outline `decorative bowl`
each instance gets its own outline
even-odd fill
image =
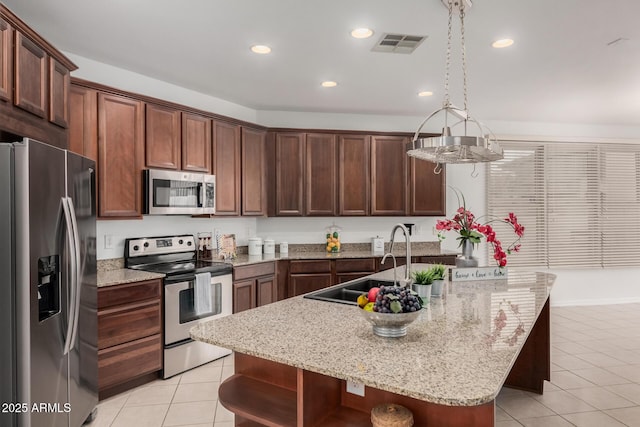
[[[404,313],[385,313],[371,312],[360,308],[360,311],[366,320],[368,320],[373,326],[373,334],[383,337],[401,337],[406,335],[408,325],[417,319],[422,312],[422,309],[414,312]]]

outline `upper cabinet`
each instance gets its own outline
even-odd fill
[[[440,170],[436,172],[436,164],[427,161],[411,158],[409,163],[409,175],[410,179],[409,194],[409,215],[416,216],[442,216],[446,215],[445,199],[446,199],[446,181],[445,183],[446,172],[445,165],[441,165]]]
[[[182,169],[196,172],[212,173],[211,161],[212,157],[212,144],[211,119],[207,117],[197,114],[182,112]]]
[[[305,154],[305,133],[277,133],[275,136],[275,212],[276,216],[302,216],[304,212],[304,176]]]
[[[67,148],[68,127],[70,71],[77,69],[73,63],[0,3],[0,130],[35,139],[63,148]]]
[[[336,139],[335,135],[329,134],[323,134],[311,133],[306,135],[305,148],[305,209],[304,213],[309,216],[333,216],[337,213],[336,205],[337,171]]]
[[[14,103],[16,106],[42,118],[46,118],[47,98],[47,55],[44,49],[19,32],[15,32],[15,94]]]
[[[0,100],[7,101],[12,101],[12,95],[13,81],[12,76],[13,61],[12,46],[13,30],[10,24],[4,19],[0,18]]]
[[[364,216],[369,215],[370,209],[370,136],[366,135],[339,135],[338,140],[338,215],[343,216]]]
[[[176,170],[181,168],[181,120],[180,111],[175,109],[154,104],[148,103],[146,106],[145,118],[146,116],[145,127],[145,164],[147,168],[159,168]]]
[[[371,215],[388,215],[401,216],[406,215],[407,173],[407,158],[406,149],[407,137],[393,136],[373,136],[371,140]]]
[[[97,98],[97,91],[93,89],[72,85],[70,90],[69,99],[69,140],[68,149],[71,151],[97,161],[98,157]]]
[[[242,127],[241,136],[241,192],[242,196],[241,207],[243,216],[266,216],[267,212],[266,173],[266,133],[265,131]]]
[[[216,215],[239,215],[240,211],[241,149],[240,126],[218,121],[213,121],[214,168],[214,172],[216,176]]]
[[[142,171],[144,164],[144,106],[143,102],[117,95],[98,93],[98,136],[99,140],[98,173],[99,203],[99,217],[105,217],[132,218],[141,217],[142,211]]]

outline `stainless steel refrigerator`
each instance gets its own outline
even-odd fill
[[[93,161],[61,149],[28,139],[12,143],[0,142],[0,405],[0,426],[57,427],[77,427],[94,414],[98,399],[97,372],[97,306],[96,261],[95,166]]]

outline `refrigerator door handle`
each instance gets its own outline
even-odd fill
[[[77,333],[80,307],[80,292],[82,273],[84,268],[81,258],[81,243],[79,237],[78,227],[74,204],[72,199],[68,197],[67,199],[73,228],[73,232],[75,251],[75,256],[76,260],[75,267],[75,283],[71,284],[75,287],[75,292],[72,292],[72,300],[70,303],[74,303],[74,308],[72,320],[73,326],[69,350],[74,348],[77,337]]]
[[[70,278],[70,290],[69,313],[67,324],[67,330],[65,335],[64,356],[70,352],[73,329],[73,321],[75,318],[75,298],[76,288],[75,284],[77,271],[77,263],[75,241],[73,230],[73,226],[71,218],[71,214],[67,197],[62,197],[61,200],[64,213],[66,232],[71,254],[70,259],[71,271],[68,275]]]

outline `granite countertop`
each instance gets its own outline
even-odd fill
[[[148,280],[156,279],[165,277],[164,274],[122,268],[113,270],[101,271],[99,270],[97,274],[97,288],[103,287]]]
[[[438,404],[453,406],[474,406],[492,401],[496,396],[547,299],[555,276],[551,274],[510,270],[508,280],[489,282],[448,282],[443,298],[434,298],[416,321],[408,326],[407,336],[400,338],[382,338],[373,334],[371,325],[365,320],[358,307],[296,297],[201,324],[191,329],[191,336],[195,339],[243,353],[338,378],[362,383],[368,386]],[[501,310],[506,316],[501,334],[497,336],[495,318]],[[392,271],[388,270],[370,277],[382,280],[392,278]],[[426,264],[412,264],[413,270],[425,268]],[[398,275],[404,274],[404,267],[399,267]],[[522,328],[524,333],[515,334]]]

